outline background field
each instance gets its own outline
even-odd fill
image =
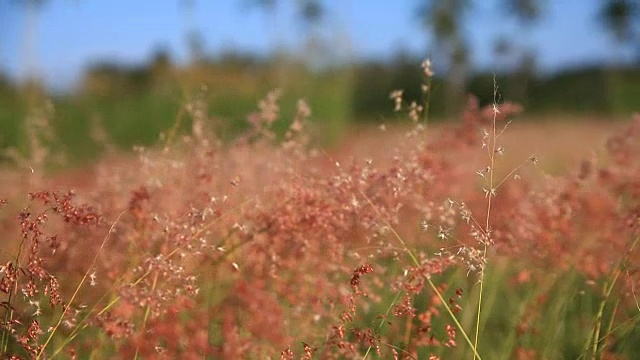
[[[640,358],[640,256],[640,144],[638,40],[640,4],[626,0],[570,2],[428,0],[390,8],[375,2],[281,1],[160,2],[156,4],[84,1],[27,1],[0,2],[0,22],[7,40],[0,43],[0,351],[6,358],[65,359],[635,359]],[[245,46],[225,46],[221,34],[225,35]]]

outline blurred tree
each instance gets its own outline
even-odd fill
[[[623,114],[628,112],[628,108],[625,104],[629,95],[635,93],[636,86],[628,87],[629,75],[625,70],[623,64],[628,62],[626,58],[631,50],[634,56],[633,60],[636,64],[640,63],[640,0],[604,0],[599,16],[604,27],[613,37],[619,46],[618,63],[613,66],[606,69],[605,75],[606,92],[607,104],[610,112]],[[630,110],[637,111],[637,105]]]
[[[324,14],[324,7],[321,0],[295,0],[296,11],[299,17],[308,24],[314,24],[321,20]],[[282,0],[243,0],[250,6],[256,6],[270,12],[275,12],[278,4]]]
[[[468,43],[464,30],[464,22],[470,18],[469,16],[473,9],[474,2],[470,0],[421,0],[417,10],[417,14],[432,42],[436,64],[443,64],[446,69],[446,88],[445,97],[446,113],[450,115],[460,110],[464,100],[465,84],[468,74],[470,56]],[[541,16],[544,0],[502,0],[500,5],[509,15],[517,18],[522,24],[530,25]],[[523,84],[518,92],[522,94],[526,93],[527,77],[533,73],[535,62],[535,52],[524,48],[521,52],[520,63],[515,69],[518,73],[519,81]],[[496,45],[496,54],[504,60],[516,52],[514,45],[509,39],[502,37]]]
[[[607,0],[601,9],[600,16],[601,20],[604,24],[609,32],[620,42],[626,42],[638,40],[640,20],[640,0]]]
[[[308,42],[311,42],[312,33],[315,27],[320,23],[324,16],[325,12],[325,8],[322,3],[322,0],[293,0],[298,19],[301,20]],[[278,5],[282,3],[282,0],[242,0],[250,7],[257,7],[262,9],[267,13],[271,19],[270,29],[273,31],[277,31],[277,23]],[[280,45],[279,42],[279,34],[273,34],[276,51]]]
[[[502,0],[502,4],[506,7],[508,13],[516,17],[520,22],[525,23],[531,23],[537,20],[541,16],[545,0]]]
[[[324,8],[318,0],[298,0],[298,7],[299,17],[306,23],[311,25],[316,24],[323,18],[324,14]]]
[[[335,53],[335,44],[326,42],[318,30],[325,17],[325,3],[321,0],[292,0],[288,2],[293,6],[296,18],[302,27],[301,32],[304,45],[302,52],[305,61],[301,62],[276,48],[275,73],[277,86],[291,92],[306,96],[324,99],[322,108],[316,107],[316,114],[324,113],[324,117],[318,119],[325,135],[325,141],[334,142],[343,132],[352,115],[353,107],[352,96],[354,88],[354,75],[352,66],[348,64],[341,64],[340,68],[329,70],[326,65],[331,64]],[[272,17],[270,31],[277,31],[277,24],[278,6],[287,2],[282,0],[244,0],[245,4],[263,9]],[[279,39],[280,35],[276,33],[275,38]],[[312,107],[316,104],[311,103]]]
[[[423,26],[429,35],[432,42],[434,54],[432,55],[437,64],[442,64],[446,71],[445,112],[449,115],[457,113],[464,102],[465,85],[469,64],[469,51],[463,28],[463,23],[472,7],[472,2],[468,0],[421,0],[417,10],[418,16]]]
[[[48,0],[12,0],[16,3],[25,7],[26,9],[24,27],[23,54],[22,64],[24,65],[23,76],[23,81],[25,85],[23,89],[30,108],[36,107],[44,98],[42,89],[43,87],[36,71],[36,58],[35,60],[36,48],[37,18],[38,12]]]
[[[135,93],[139,94],[148,91],[152,82],[153,72],[153,68],[146,65],[137,67],[120,64],[112,62],[98,62],[88,67],[83,76],[80,89],[82,94],[104,97],[113,96],[130,95]]]
[[[505,35],[501,35],[494,41],[493,52],[497,65],[499,72],[508,71],[513,67],[512,60],[514,51],[515,53],[514,44]]]
[[[599,13],[599,19],[609,33],[618,41],[623,45],[635,46],[640,59],[640,0],[602,0],[602,4]],[[545,6],[546,0],[502,0],[508,11],[524,23],[530,23],[536,20],[540,17]]]
[[[306,44],[308,55],[311,57],[307,60],[312,60],[315,56],[319,56],[321,54],[316,54],[322,46],[318,37],[318,34],[315,33],[324,16],[324,9],[319,0],[297,0],[297,14],[298,18],[301,22],[306,39]]]
[[[185,39],[189,53],[190,61],[193,63],[201,62],[205,56],[205,41],[200,31],[196,28],[193,16],[195,9],[195,0],[180,0],[180,3],[183,10],[185,29]]]
[[[163,46],[156,46],[155,50],[152,57],[152,68],[157,68],[163,70],[172,66],[172,61],[171,56],[168,50]]]
[[[627,46],[635,53],[635,62],[640,62],[640,0],[605,0],[599,14],[599,17],[605,28],[621,46],[623,51]]]
[[[173,62],[169,51],[163,46],[159,46],[157,45],[152,56],[150,64],[150,70],[152,86],[153,90],[161,94],[166,94],[170,93],[174,85],[173,68]]]
[[[496,50],[498,53],[502,50],[507,50],[507,54],[503,54],[511,57],[513,61],[510,71],[512,72],[508,85],[510,92],[507,96],[512,100],[526,106],[528,102],[529,85],[535,76],[537,60],[536,53],[530,42],[532,28],[536,21],[542,16],[546,0],[502,0],[502,4],[506,10],[507,15],[514,16],[522,27],[522,31],[516,33],[517,39],[504,37],[497,39]],[[500,42],[507,42],[508,44],[500,44]]]

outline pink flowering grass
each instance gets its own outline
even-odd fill
[[[194,129],[187,137],[170,131],[157,148],[135,150],[135,157],[105,158],[83,173],[82,180],[46,173],[44,151],[30,167],[22,166],[4,173],[0,218],[3,231],[0,274],[2,323],[1,350],[8,358],[283,359],[385,358],[394,359],[482,358],[487,359],[631,359],[639,357],[638,246],[640,231],[640,119],[603,144],[600,156],[585,159],[555,177],[544,173],[533,151],[520,159],[510,159],[507,144],[512,118],[523,110],[515,104],[497,102],[483,108],[471,97],[461,121],[445,129],[427,129],[430,64],[425,63],[425,104],[405,103],[401,92],[394,91],[390,104],[407,113],[411,127],[405,131],[379,129],[364,146],[329,150],[316,145],[309,130],[311,110],[301,99],[294,119],[281,119],[277,91],[270,93],[248,117],[249,132],[229,144],[217,139],[208,110],[195,99],[184,106]],[[289,121],[287,133],[274,134],[272,124],[278,121]],[[73,181],[75,190],[64,189]]]

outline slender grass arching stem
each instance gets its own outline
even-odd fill
[[[128,210],[127,210],[120,213],[116,219],[112,224],[107,234],[104,238],[99,248],[94,257],[91,266],[87,270],[84,275],[66,306],[66,308],[70,308],[78,294],[82,286],[91,272],[94,268],[96,264],[97,260],[103,249],[106,243],[110,237],[116,225],[120,219]],[[40,359],[44,354],[45,350],[63,321],[66,311],[63,309],[62,313],[59,318],[56,324],[50,332],[48,336],[39,353],[37,354],[36,359]]]
[[[477,349],[478,345],[481,322],[482,305],[485,279],[487,251],[489,243],[491,240],[491,233],[490,222],[492,203],[492,199],[495,194],[496,189],[494,186],[495,161],[497,134],[496,125],[498,111],[497,86],[496,79],[494,73],[493,111],[492,128],[487,149],[489,157],[489,173],[487,194],[486,219],[484,231],[485,236],[483,240],[483,253],[482,257],[485,262],[481,269],[480,276],[480,287],[478,297],[478,304],[476,314],[476,318],[475,335],[473,348]],[[474,360],[478,357],[474,352]]]
[[[605,308],[611,296],[611,294],[623,270],[623,268],[628,262],[632,253],[640,242],[640,236],[636,236],[629,249],[626,256],[617,263],[615,267],[611,270],[611,274],[603,286],[601,299],[598,305],[598,309],[591,334],[586,343],[583,352],[583,357],[586,357],[587,353],[591,352],[591,359],[597,359],[599,352],[603,349],[598,345],[611,333],[613,326],[613,319],[607,327],[607,333],[604,337],[600,335]],[[620,301],[617,299],[611,316],[614,317]]]
[[[421,265],[417,258],[410,249],[406,243],[391,224],[382,216],[376,206],[364,192],[360,191],[360,195],[365,199],[383,221],[390,230],[394,236],[400,243],[405,250],[415,266],[419,266]],[[445,310],[446,309],[449,316],[460,331],[466,343],[470,346],[475,358],[478,359],[482,359],[475,346],[471,341],[463,327],[449,306],[444,305]],[[444,298],[429,276],[425,274],[425,279],[442,304],[448,304]]]

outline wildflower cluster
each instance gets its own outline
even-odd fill
[[[329,359],[378,357],[400,359],[431,359],[491,356],[499,358],[632,357],[638,353],[623,344],[638,340],[632,329],[638,323],[636,290],[640,287],[637,246],[640,235],[640,152],[640,118],[606,143],[606,156],[587,160],[560,176],[539,175],[536,155],[523,159],[514,169],[500,167],[509,153],[502,141],[512,117],[523,111],[518,105],[498,101],[484,108],[472,96],[459,124],[426,130],[432,64],[423,63],[425,103],[404,103],[402,90],[390,94],[397,111],[404,110],[411,121],[409,130],[384,127],[385,132],[348,143],[341,151],[316,147],[307,127],[313,114],[305,101],[298,101],[293,119],[282,119],[278,90],[271,92],[247,118],[248,132],[228,143],[216,137],[215,121],[198,95],[183,108],[193,121],[190,135],[167,134],[161,148],[135,148],[135,158],[106,158],[84,173],[74,192],[53,191],[68,183],[63,177],[19,182],[21,169],[3,179],[17,183],[0,200],[0,225],[3,231],[0,272],[2,353],[15,358],[225,358]],[[572,336],[543,331],[543,326],[559,320],[564,318]],[[277,135],[274,123],[289,120],[289,128]],[[571,306],[579,291],[586,301]],[[579,289],[569,297],[561,294],[568,289]]]

